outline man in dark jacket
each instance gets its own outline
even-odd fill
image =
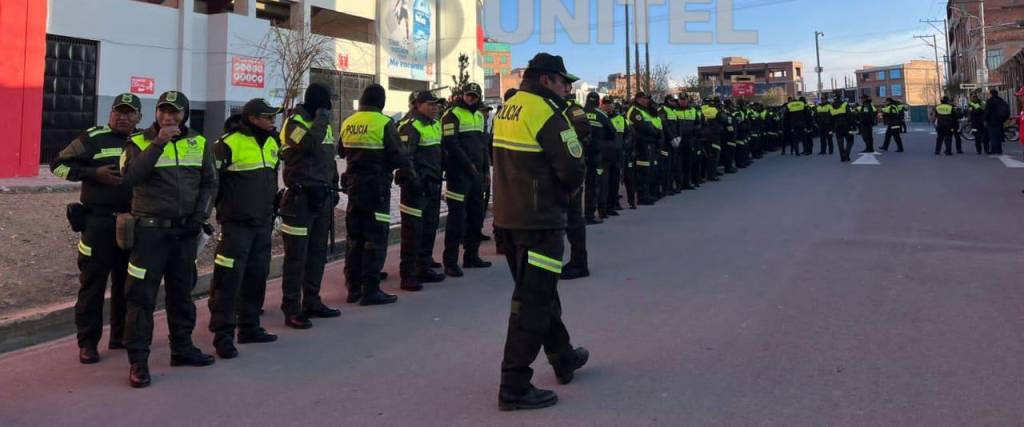
[[[394,121],[382,113],[386,100],[386,93],[382,86],[374,84],[367,87],[359,98],[359,110],[342,123],[341,142],[347,164],[341,185],[349,196],[346,219],[347,243],[345,259],[350,302],[358,301],[362,306],[389,304],[397,301],[397,297],[380,290],[381,272],[386,260],[388,231],[390,224],[390,194],[393,170],[398,170],[396,183],[412,191],[418,190],[420,184],[410,158],[403,148]]]
[[[204,137],[188,128],[189,102],[185,95],[176,91],[168,91],[159,97],[156,110],[156,121],[147,129],[130,137],[122,155],[121,170],[125,182],[133,187],[131,212],[134,217],[134,243],[127,268],[126,296],[127,310],[125,329],[126,345],[131,366],[129,380],[132,387],[147,387],[151,381],[148,364],[153,327],[153,318],[160,282],[164,280],[171,351],[171,365],[207,366],[214,363],[214,357],[203,353],[193,344],[191,336],[195,325],[195,307],[191,294],[196,282],[196,258],[199,235],[211,212],[217,187],[217,175],[213,150]]]
[[[904,152],[901,134],[901,124],[903,120],[903,116],[902,109],[898,103],[891,98],[887,98],[887,104],[881,110],[884,124],[886,127],[886,132],[883,144],[881,149],[887,151],[889,146],[890,140],[895,140],[897,147],[897,152]]]
[[[320,292],[328,245],[330,221],[337,203],[338,172],[335,157],[335,137],[330,124],[331,99],[329,89],[323,85],[315,83],[307,87],[302,104],[295,107],[292,115],[285,121],[281,135],[284,185],[288,188],[281,201],[280,212],[282,219],[281,232],[285,251],[282,279],[282,308],[287,326],[297,329],[307,329],[313,326],[310,317],[329,318],[340,316],[340,311],[324,305],[320,297]]]
[[[1002,147],[1005,138],[1004,127],[1005,122],[1009,120],[1010,112],[1008,104],[999,95],[998,90],[991,89],[989,98],[986,102],[984,115],[988,136],[989,153],[999,155],[1003,154]]]
[[[494,214],[509,266],[515,283],[507,331],[498,401],[500,410],[535,409],[557,404],[557,395],[552,391],[538,389],[531,384],[533,372],[530,366],[543,348],[560,384],[571,383],[576,371],[588,361],[589,354],[584,348],[572,348],[569,334],[561,318],[561,307],[557,288],[564,246],[567,207],[573,194],[579,190],[585,179],[584,150],[571,124],[566,120],[564,95],[577,78],[566,72],[561,57],[540,53],[530,61],[520,89],[505,105],[495,118],[494,149]]]
[[[624,165],[624,149],[627,129],[625,117],[619,112],[614,99],[606,96],[601,103],[601,111],[607,116],[615,131],[614,138],[602,155],[606,165],[607,185],[607,192],[604,199],[600,202],[604,212],[610,216],[619,216],[618,210],[622,208],[619,202]]]
[[[975,139],[976,154],[988,154],[989,152],[985,112],[985,105],[980,99],[977,94],[972,94],[970,100],[967,113],[972,133]]]
[[[437,118],[437,103],[439,99],[430,91],[413,92],[409,117],[399,123],[398,132],[406,151],[411,157],[420,183],[414,186],[409,183],[402,187],[400,209],[402,217],[400,262],[401,288],[408,291],[420,291],[423,283],[442,282],[446,276],[432,269],[432,255],[438,226],[441,191],[442,165],[441,126]]]
[[[857,109],[856,122],[865,145],[865,149],[860,152],[864,153],[874,152],[874,127],[877,123],[878,110],[872,104],[872,98],[866,95],[862,97],[862,103]]]
[[[589,276],[589,270],[586,237],[586,222],[584,216],[584,188],[572,194],[566,212],[567,217],[566,236],[570,246],[570,254],[569,261],[562,270],[561,280],[570,280]],[[571,92],[566,92],[564,96],[564,112],[575,132],[584,152],[584,161],[585,165],[587,152],[591,150],[591,127],[583,109],[576,101]]]
[[[638,205],[654,205],[654,198],[652,192],[655,176],[653,169],[655,160],[662,140],[662,132],[654,123],[657,114],[656,107],[646,93],[638,92],[634,97],[633,104],[629,109],[626,116],[632,131],[634,150],[636,182]]]
[[[79,350],[79,361],[84,364],[98,363],[99,359],[97,347],[102,335],[104,298],[108,277],[111,283],[110,332],[109,349],[123,349],[125,312],[124,291],[129,253],[117,247],[115,236],[115,216],[129,211],[132,195],[130,186],[124,184],[118,169],[118,162],[127,138],[134,133],[140,118],[141,100],[134,94],[126,93],[117,96],[111,108],[108,125],[94,127],[86,130],[61,151],[50,167],[54,175],[72,182],[82,182],[80,199],[81,203],[68,211],[73,229],[82,233],[77,247],[80,286],[75,306],[75,320]]]
[[[220,358],[229,359],[236,357],[238,352],[234,345],[234,337],[237,327],[239,343],[264,343],[276,341],[277,337],[261,328],[259,317],[264,301],[272,247],[274,203],[278,190],[278,170],[280,145],[277,140],[274,119],[280,110],[271,106],[263,99],[257,98],[246,103],[242,110],[241,121],[236,128],[225,134],[214,146],[219,175],[219,189],[216,203],[218,223],[221,227],[221,236],[216,252],[208,305],[211,313],[209,330],[214,333],[214,346]],[[240,304],[236,312],[236,299]]]
[[[585,186],[584,205],[585,220],[589,224],[598,224],[608,217],[607,212],[601,200],[606,200],[608,189],[608,172],[611,167],[606,159],[607,154],[614,150],[616,131],[608,117],[599,107],[600,96],[595,92],[591,92],[587,95],[584,109],[590,128],[591,135],[588,153],[586,153],[586,159],[588,166],[588,173]]]

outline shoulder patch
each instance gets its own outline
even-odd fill
[[[584,112],[581,110],[577,108],[572,110],[572,115],[575,117],[579,117],[584,115]]]
[[[571,156],[578,159],[582,157],[583,151],[578,139],[576,132],[572,129],[568,129],[561,132],[560,135],[561,140],[565,143]]]
[[[407,135],[400,135],[400,140],[403,142],[408,142],[409,138],[409,136]]]
[[[296,144],[300,144],[302,139],[307,133],[305,129],[300,126],[296,126],[290,135],[289,138],[292,142]]]

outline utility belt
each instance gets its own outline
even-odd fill
[[[175,218],[145,217],[137,217],[129,213],[118,213],[116,217],[115,230],[115,237],[118,247],[126,251],[132,250],[135,240],[135,227],[167,229],[182,226],[187,223],[188,217]]]
[[[136,222],[136,226],[146,228],[171,228],[185,226],[188,221],[188,217],[174,218],[146,217],[135,217]]]
[[[71,229],[75,232],[82,232],[86,229],[87,221],[87,217],[112,218],[118,214],[124,212],[124,210],[119,210],[107,207],[88,205],[76,202],[66,205],[66,215]]]
[[[284,192],[282,197],[280,207],[288,206],[301,196],[305,198],[310,209],[315,211],[320,209],[324,206],[328,199],[336,194],[338,190],[325,185],[310,185],[308,186],[299,184],[287,188]]]

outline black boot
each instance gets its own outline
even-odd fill
[[[237,338],[238,344],[259,343],[267,343],[274,342],[278,339],[277,335],[269,333],[264,328],[258,328],[250,331],[239,331]]]
[[[417,292],[422,290],[423,286],[416,278],[412,277],[403,277],[401,280],[400,289],[411,292]]]
[[[394,295],[388,294],[378,289],[376,292],[365,292],[359,303],[362,306],[384,305],[397,302],[398,297]]]
[[[229,338],[227,339],[215,339],[214,345],[217,356],[223,359],[231,359],[236,358],[239,354],[237,349]]]
[[[556,394],[552,391],[539,389],[531,386],[529,390],[523,393],[519,393],[515,394],[503,391],[499,392],[499,409],[503,411],[508,411],[528,409],[539,409],[552,406],[556,404],[558,399]]]
[[[463,268],[488,268],[492,266],[492,263],[487,261],[482,260],[479,256],[473,255],[467,255],[463,257]]]
[[[444,266],[444,274],[450,277],[460,277],[464,276],[464,272],[458,265],[454,264],[449,264]]]
[[[575,371],[583,367],[589,359],[589,351],[582,347],[577,347],[574,352],[572,360],[563,360],[563,358],[556,356],[549,356],[549,361],[555,369],[556,378],[558,383],[563,385],[568,384],[573,380]]]
[[[129,381],[132,388],[143,388],[149,386],[151,383],[151,379],[147,362],[138,362],[136,363],[132,363],[130,368]]]
[[[97,347],[93,345],[88,345],[88,346],[80,348],[79,355],[79,362],[83,364],[94,364],[100,362],[100,357],[98,353]]]
[[[435,283],[444,281],[446,277],[444,274],[436,272],[432,269],[427,269],[419,273],[417,279],[422,283]]]
[[[332,318],[341,316],[341,311],[337,309],[331,308],[321,303],[315,306],[307,308],[303,310],[303,315],[308,318]]]
[[[311,321],[305,316],[301,314],[296,314],[294,315],[286,315],[285,322],[286,326],[290,327],[294,329],[310,329],[313,325]]]
[[[206,354],[196,347],[193,346],[180,353],[172,353],[170,364],[172,366],[193,366],[197,367],[213,365],[216,362],[214,356]]]

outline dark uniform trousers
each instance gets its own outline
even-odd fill
[[[466,173],[457,171],[449,171],[447,184],[446,199],[448,210],[445,233],[445,245],[443,255],[443,261],[445,265],[458,265],[460,245],[464,248],[467,255],[478,256],[482,228],[485,215],[482,178],[475,178]]]
[[[809,155],[813,154],[813,141],[814,127],[809,126],[802,129],[803,153],[805,155]]]
[[[902,139],[900,133],[900,125],[888,125],[887,127],[885,136],[883,144],[881,148],[886,151],[889,148],[890,140],[895,140],[897,147],[898,151],[903,151],[903,146]]]
[[[372,295],[379,290],[380,274],[386,261],[388,237],[390,222],[389,206],[390,202],[390,180],[382,180],[376,203],[364,205],[355,203],[351,194],[347,208],[346,224],[347,240],[345,259],[348,291],[363,295]]]
[[[221,231],[215,257],[215,263],[208,304],[211,315],[209,326],[209,330],[215,334],[215,343],[224,340],[231,341],[236,328],[243,333],[257,331],[260,327],[260,309],[263,307],[272,249],[272,223],[254,226],[230,222],[221,224]]]
[[[282,270],[282,311],[287,315],[298,315],[303,309],[316,307],[321,304],[320,291],[326,260],[331,216],[334,209],[331,196],[326,187],[305,187],[295,190],[289,189],[281,206],[280,213],[282,220],[282,237],[285,253]]]
[[[97,346],[102,336],[103,323],[103,308],[108,277],[110,278],[111,292],[110,323],[111,327],[110,342],[123,343],[125,322],[125,285],[129,253],[120,249],[116,244],[115,233],[115,218],[114,214],[100,215],[89,214],[86,218],[86,227],[81,236],[81,240],[78,246],[78,262],[80,287],[75,307],[75,320],[79,347],[83,348]]]
[[[167,227],[154,227],[143,225],[141,220],[135,228],[135,241],[127,271],[129,276],[126,283],[126,300],[127,304],[125,327],[126,346],[130,363],[146,362],[149,356],[154,324],[153,319],[161,278],[165,284],[166,307],[170,344],[172,355],[190,351],[193,346],[191,337],[196,321],[196,310],[191,295],[197,279],[195,259],[199,236],[186,236],[186,231],[181,227],[182,221],[177,221],[178,225]]]
[[[439,221],[439,215],[441,191],[441,182],[432,178],[422,177],[420,186],[415,193],[403,186],[401,196],[401,236],[400,259],[400,275],[404,278],[416,278],[431,267],[433,250]]]
[[[675,175],[678,168],[678,150],[666,144],[661,150],[661,155],[659,163],[661,189],[661,193],[665,195],[673,191],[675,187]]]
[[[851,128],[837,127],[835,130],[835,137],[840,153],[841,159],[851,160],[851,154],[854,144],[853,130]]]
[[[693,173],[693,164],[694,154],[693,137],[689,135],[681,137],[680,147],[678,147],[674,171],[676,185],[681,188],[691,186],[691,182]]]
[[[717,168],[721,161],[723,143],[721,141],[721,136],[713,133],[706,136],[704,143],[705,148],[705,171],[707,179],[715,178],[718,174]]]
[[[571,366],[576,361],[568,332],[561,318],[561,307],[557,288],[561,259],[564,249],[564,230],[498,230],[504,237],[504,250],[515,285],[512,298],[502,369],[501,390],[513,393],[520,393],[529,389],[533,371],[530,366],[543,347],[549,361],[555,369]]]
[[[869,125],[867,126],[861,126],[859,131],[865,145],[864,152],[874,152],[874,127]]]
[[[604,184],[604,196],[601,200],[601,208],[606,212],[613,210],[619,206],[618,199],[619,201],[620,187],[622,181],[623,155],[623,151],[620,149],[614,151],[610,151],[605,157]]]
[[[944,150],[946,154],[951,154],[952,144],[953,128],[946,126],[937,126],[936,131],[935,154],[939,154]]]
[[[987,140],[986,138],[988,149],[990,154],[999,155],[1003,154],[1002,144],[1003,144],[1005,137],[1004,129],[1000,126],[986,125],[987,133]]]
[[[820,126],[819,131],[819,140],[820,147],[819,154],[825,154],[823,153],[833,154],[835,145],[835,143],[833,140],[833,131],[831,126]],[[838,139],[839,137],[837,134],[836,136]]]
[[[636,151],[637,151],[634,164],[635,170],[635,184],[638,201],[648,201],[652,200],[651,189],[653,183],[654,173],[654,155],[655,150],[647,144],[637,144]]]
[[[635,154],[631,152],[624,152],[622,166],[622,179],[627,201],[630,206],[635,206],[637,201],[637,168],[635,162]]]
[[[602,162],[602,156],[598,155],[591,155],[586,159],[587,167],[587,173],[585,178],[584,197],[585,218],[593,218],[599,206],[599,197],[601,196],[600,183],[603,177],[604,172]]]
[[[586,223],[583,211],[583,190],[579,188],[570,198],[570,202],[567,212],[567,227],[564,232],[570,244],[570,261],[565,265],[566,269],[581,269],[588,268],[588,255],[586,245]]]
[[[972,127],[972,131],[974,135],[975,139],[975,146],[977,154],[989,154],[988,139],[988,134],[987,130],[985,126],[980,127]]]

